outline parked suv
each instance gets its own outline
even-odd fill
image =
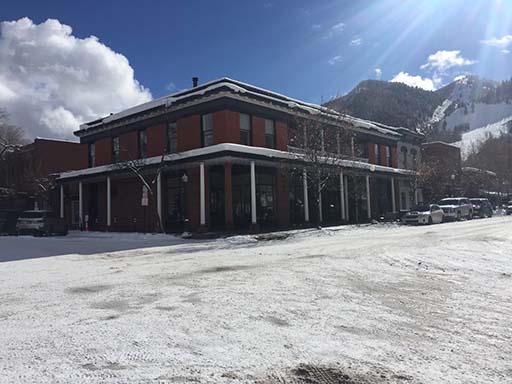
[[[473,215],[476,216],[483,218],[490,217],[494,216],[493,215],[493,209],[492,205],[488,199],[482,198],[474,198],[470,199],[471,204],[472,202],[473,208]]]
[[[459,197],[457,198],[446,198],[441,200],[439,204],[444,213],[445,219],[460,220],[463,218],[472,219],[473,215],[473,207],[471,203],[468,198]]]
[[[24,211],[19,217],[16,226],[17,234],[31,234],[36,236],[40,235],[44,235],[48,236],[53,234],[62,235],[66,235],[68,231],[67,226],[64,220],[56,216],[53,212],[44,210],[33,210],[29,211]]]
[[[512,201],[511,202],[510,200],[506,206],[506,214],[508,215],[512,215]]]

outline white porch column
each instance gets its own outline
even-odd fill
[[[393,178],[391,178],[391,189],[392,207],[392,212],[395,213],[396,213],[396,204],[395,187],[395,179]]]
[[[414,196],[415,200],[414,202],[416,207],[418,204],[418,188],[417,181],[415,181],[415,191]]]
[[[323,218],[322,201],[322,193],[319,186],[318,197],[318,202],[319,218],[319,222],[321,223],[323,222]]]
[[[309,222],[309,205],[308,192],[307,173],[305,169],[303,171],[303,188],[304,212],[304,216],[305,222]]]
[[[345,217],[346,221],[349,221],[350,219],[349,211],[350,213],[349,206],[348,187],[348,176],[346,176],[345,179],[344,191],[345,197]]]
[[[370,177],[368,174],[366,177],[366,183],[367,201],[367,213],[368,219],[371,219],[371,204],[370,197],[371,199],[370,190]]]
[[[205,204],[205,175],[204,162],[200,162],[200,223],[201,227],[206,225]]]
[[[60,218],[64,218],[64,187],[62,183],[60,186]]]
[[[343,171],[340,171],[340,199],[341,219],[344,220],[345,220],[345,202],[344,183],[344,178]]]
[[[256,183],[255,166],[255,162],[251,160],[250,164],[251,190],[251,218],[252,224],[256,224],[257,222],[256,205]]]
[[[111,225],[111,180],[110,176],[107,176],[107,230]]]
[[[157,213],[160,224],[161,227],[162,225],[162,200],[161,181],[161,173],[158,173],[157,178]],[[160,228],[161,231],[164,228]]]
[[[83,186],[81,181],[79,181],[79,226],[82,231],[83,229]]]

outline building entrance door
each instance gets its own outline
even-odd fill
[[[250,178],[250,170],[248,166],[234,165],[232,169],[232,190],[233,220],[236,228],[249,228],[251,221],[251,201]]]
[[[225,225],[225,205],[224,182],[224,166],[210,166],[209,179],[210,183],[209,187],[210,191],[210,226],[214,229],[222,229]]]

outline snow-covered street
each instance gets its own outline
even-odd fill
[[[249,235],[216,240],[187,241],[163,235],[72,233],[67,238],[0,237],[0,357],[0,383],[296,383],[512,383],[512,217],[485,219],[423,227],[407,227],[391,225],[353,226],[291,232],[289,238],[259,240]]]

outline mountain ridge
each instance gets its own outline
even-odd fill
[[[486,79],[471,75],[464,75],[436,91],[429,91],[399,83],[376,80],[365,80],[358,84],[352,91],[345,95],[328,101],[325,106],[346,114],[392,126],[397,126],[424,133],[431,140],[443,140],[449,142],[459,141],[463,133],[497,122],[512,115],[512,79],[500,82]]]

